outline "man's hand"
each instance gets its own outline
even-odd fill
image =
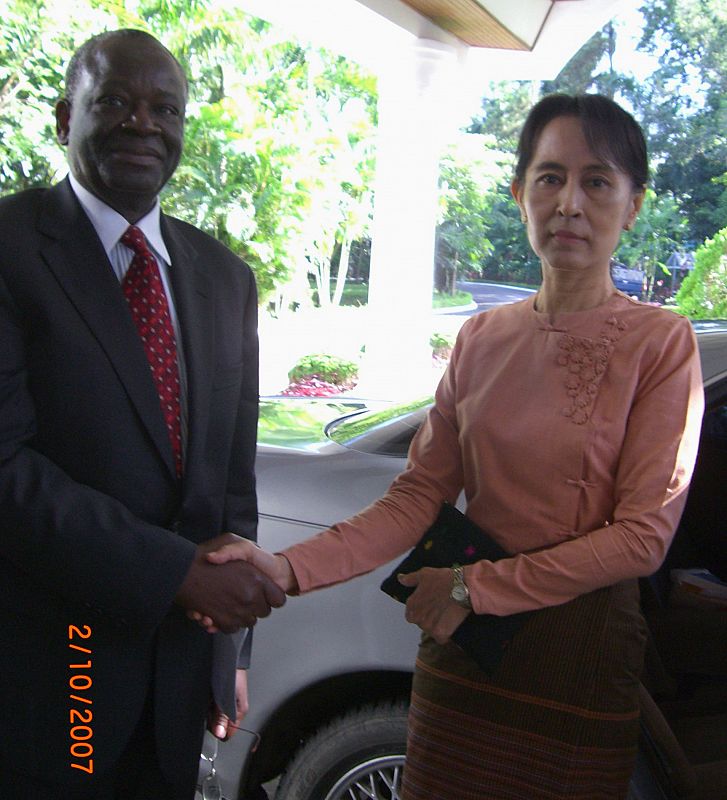
[[[254,566],[244,561],[236,561],[220,565],[210,563],[206,558],[206,553],[239,538],[231,534],[224,534],[198,546],[194,560],[175,598],[176,603],[189,611],[196,611],[213,621],[215,628],[226,633],[231,633],[245,627],[252,627],[259,618],[268,616],[273,608],[281,607],[285,602],[285,594],[278,585]]]
[[[231,739],[247,713],[249,706],[247,671],[239,668],[236,672],[236,685],[235,689],[236,701],[236,718],[232,722],[219,708],[216,703],[212,702],[208,716],[207,729],[217,738],[224,741]]]
[[[430,635],[440,644],[446,643],[471,611],[460,606],[450,598],[450,593],[452,586],[452,570],[447,568],[433,568],[425,567],[415,572],[397,576],[400,583],[405,586],[418,587],[406,602],[406,620],[419,626],[422,630]]]

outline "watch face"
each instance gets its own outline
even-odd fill
[[[452,599],[457,602],[461,602],[467,599],[468,595],[467,589],[464,586],[458,585],[452,588],[451,595]]]

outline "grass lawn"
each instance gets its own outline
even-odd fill
[[[342,301],[342,306],[357,306],[366,305],[368,301],[368,284],[362,283],[346,283],[343,294]],[[444,294],[434,291],[432,308],[443,308],[469,305],[472,301],[472,295],[468,292],[457,292],[453,295]]]

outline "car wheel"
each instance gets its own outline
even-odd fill
[[[406,703],[388,703],[377,705],[368,705],[335,720],[303,744],[289,764],[276,792],[275,800],[399,800],[406,744],[407,708]]]

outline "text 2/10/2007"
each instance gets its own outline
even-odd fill
[[[71,768],[79,769],[89,774],[93,774],[93,730],[92,726],[93,712],[91,708],[93,701],[89,693],[94,681],[91,676],[92,666],[90,642],[93,630],[87,625],[80,626],[68,625],[69,648],[79,654],[71,659],[79,663],[69,663],[69,687],[71,691],[69,698],[71,702],[69,710]],[[83,640],[83,645],[73,641],[75,639]],[[80,708],[74,705],[80,703]],[[85,655],[87,660],[83,661]]]

